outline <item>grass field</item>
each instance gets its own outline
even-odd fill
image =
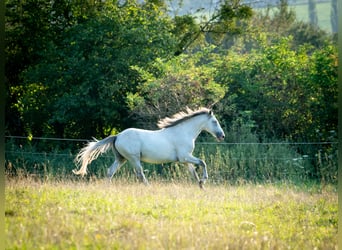
[[[232,186],[228,185],[208,185],[204,191],[199,189],[197,185],[190,183],[152,183],[148,188],[139,183],[114,180],[111,184],[98,180],[79,182],[72,181],[58,182],[54,181],[42,182],[19,178],[7,180],[5,192],[6,249],[337,249],[337,191],[334,186],[321,187],[314,185],[301,187],[285,184],[254,185],[250,184]]]

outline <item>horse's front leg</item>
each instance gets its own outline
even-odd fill
[[[184,161],[192,164],[198,165],[202,167],[203,174],[202,179],[199,180],[198,175],[197,178],[195,177],[197,176],[194,177],[198,180],[200,188],[203,188],[204,183],[207,181],[208,177],[207,169],[206,164],[204,161],[191,155],[185,158],[184,157]],[[195,169],[189,164],[189,168],[192,173],[194,174]],[[197,175],[197,173],[195,174]]]
[[[206,164],[203,160],[199,160],[202,162],[198,165],[201,165],[202,166],[203,174],[202,178],[199,182],[200,188],[203,188],[203,186],[207,180],[208,178],[208,176]]]
[[[188,163],[188,167],[190,172],[195,179],[199,182],[200,182],[199,176],[198,175],[196,171],[196,168],[192,165],[194,164]]]

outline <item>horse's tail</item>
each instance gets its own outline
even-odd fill
[[[87,172],[87,166],[101,154],[106,152],[109,148],[113,148],[114,150],[114,144],[116,140],[117,136],[109,136],[104,139],[100,141],[94,138],[93,137],[94,141],[89,142],[85,147],[81,149],[74,160],[77,166],[81,165],[81,168],[78,170],[74,169],[73,172],[74,174],[83,176],[88,173]]]

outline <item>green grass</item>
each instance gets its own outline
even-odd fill
[[[300,187],[286,184],[258,185],[247,184],[234,186],[226,185],[208,185],[205,191],[200,190],[197,185],[190,183],[164,183],[152,182],[148,188],[139,183],[114,180],[111,184],[98,180],[83,182],[66,181],[62,182],[51,181],[45,182],[17,178],[7,180],[5,192],[6,249],[229,249],[337,249],[337,192],[333,186],[322,187],[314,185]]]

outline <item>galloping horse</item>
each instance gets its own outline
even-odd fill
[[[200,188],[203,188],[204,183],[208,178],[206,163],[202,160],[192,155],[195,145],[195,141],[199,134],[204,130],[210,133],[220,141],[224,139],[225,135],[218,121],[211,110],[206,108],[201,108],[195,111],[187,108],[186,112],[180,112],[172,116],[171,118],[167,117],[158,122],[159,130],[147,130],[132,128],[127,129],[116,135],[112,135],[100,141],[94,138],[94,141],[88,143],[86,147],[82,148],[75,159],[76,164],[82,167],[78,170],[72,170],[75,174],[84,176],[87,172],[87,165],[89,164],[101,154],[112,148],[115,156],[115,161],[108,170],[108,177],[111,180],[116,171],[128,160],[135,168],[138,178],[147,185],[148,183],[142,169],[141,161],[145,162],[158,164],[172,162],[187,163],[190,171],[199,183]],[[203,175],[200,180],[192,164],[201,166],[203,170]]]

